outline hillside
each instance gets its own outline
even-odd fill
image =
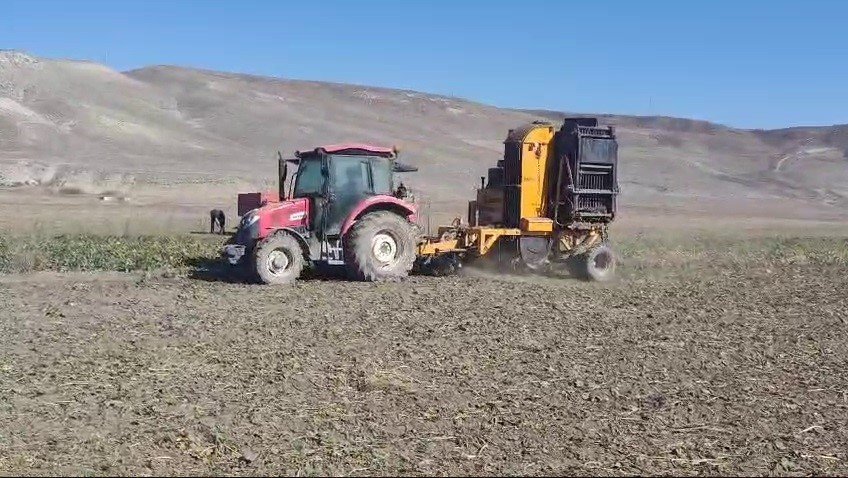
[[[232,177],[260,185],[273,177],[275,151],[289,154],[295,149],[349,140],[399,146],[406,161],[418,165],[421,171],[408,181],[440,201],[458,201],[469,197],[478,177],[500,156],[507,129],[538,118],[560,119],[562,113],[501,109],[465,100],[415,92],[361,86],[267,78],[158,65],[122,73],[92,62],[42,59],[10,51],[0,53],[0,180],[7,184],[53,184],[72,178],[130,184],[200,182]],[[775,130],[742,130],[700,121],[675,118],[603,115],[603,121],[616,125],[620,136],[622,202],[625,206],[641,204],[748,202],[766,207],[778,200],[806,209],[840,212],[848,196],[848,126]]]

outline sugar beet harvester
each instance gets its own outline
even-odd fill
[[[599,127],[595,118],[565,119],[561,127],[538,121],[510,131],[506,139],[504,157],[485,176],[474,200],[469,202],[467,224],[457,219],[451,226],[440,226],[436,237],[425,237],[416,223],[416,205],[406,197],[402,188],[394,189],[394,172],[415,170],[398,163],[396,150],[356,144],[327,146],[295,154],[298,171],[285,195],[286,160],[280,160],[280,199],[254,193],[239,195],[239,211],[244,213],[236,233],[222,251],[231,264],[244,267],[263,283],[292,283],[306,266],[343,266],[352,279],[379,281],[406,277],[414,267],[424,272],[449,273],[468,262],[483,260],[509,267],[538,271],[565,268],[587,279],[610,280],[615,270],[615,255],[607,243],[608,225],[615,218],[617,187],[617,144],[613,127]]]
[[[615,256],[607,241],[609,224],[615,217],[617,192],[617,143],[613,126],[600,127],[595,118],[569,118],[557,129],[551,123],[535,122],[510,131],[505,142],[504,156],[483,180],[476,199],[468,204],[468,226],[439,227],[439,241],[427,240],[419,248],[419,263],[440,262],[448,267],[479,258],[489,258],[500,264],[537,271],[565,268],[584,278],[601,281],[611,279],[615,269]],[[458,254],[462,260],[449,262],[441,259],[444,254]]]

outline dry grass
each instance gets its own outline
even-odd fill
[[[634,237],[619,241],[614,244],[626,269],[635,271],[658,270],[675,270],[695,268],[720,268],[731,266],[755,265],[759,266],[778,265],[848,265],[848,240],[840,237],[787,237],[737,238],[704,235],[664,240],[655,238]]]

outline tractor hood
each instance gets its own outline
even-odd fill
[[[254,240],[261,239],[277,230],[282,229],[305,230],[309,223],[309,200],[305,197],[277,202],[267,203],[258,208],[252,210],[243,216],[239,228],[239,236],[244,235],[248,238]]]

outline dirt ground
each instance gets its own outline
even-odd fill
[[[45,274],[4,276],[0,286],[0,474],[436,474],[848,474],[848,338],[846,276],[842,267],[801,264],[745,264],[661,271],[647,275],[625,267],[616,283],[600,285],[565,279],[495,277],[476,273],[447,278],[415,277],[404,283],[377,284],[311,280],[283,289],[196,279],[113,274]]]

